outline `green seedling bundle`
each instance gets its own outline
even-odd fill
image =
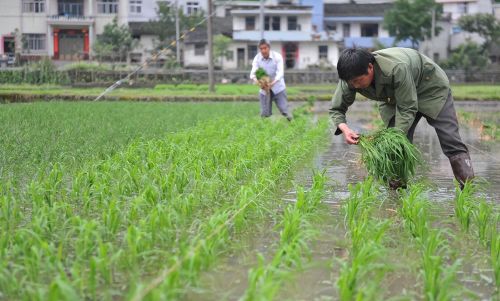
[[[416,148],[401,131],[395,128],[390,128],[374,132],[376,133],[361,136],[359,140],[359,146],[361,147],[362,161],[367,169],[369,174],[375,178],[387,183],[392,180],[396,180],[406,184],[415,173],[417,165],[421,162],[420,152]]]

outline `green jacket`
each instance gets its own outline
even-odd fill
[[[389,48],[373,52],[375,57],[374,70],[374,77],[375,85],[364,89],[350,89],[345,81],[340,80],[333,97],[330,112],[334,126],[337,128],[336,135],[341,133],[337,126],[346,122],[345,114],[354,101],[357,92],[368,98],[379,101],[380,114],[386,126],[395,115],[395,126],[407,133],[415,118],[416,113],[420,112],[429,117],[435,119],[441,111],[450,91],[448,78],[443,70],[429,58],[412,49],[404,48]]]

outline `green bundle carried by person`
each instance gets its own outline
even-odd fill
[[[399,181],[404,187],[415,173],[416,166],[421,162],[421,156],[419,151],[407,138],[401,130],[394,128],[389,128],[367,135],[360,135],[359,144],[362,154],[362,160],[370,175],[387,183],[391,183],[391,181]]]
[[[270,85],[271,81],[266,71],[262,68],[258,68],[255,73],[259,86],[268,93],[269,93],[270,89]]]

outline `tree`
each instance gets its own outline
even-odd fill
[[[228,58],[231,52],[228,49],[231,42],[231,38],[228,37],[221,34],[214,36],[214,51],[215,57],[219,59],[222,68],[223,64],[223,58]]]
[[[426,38],[430,38],[432,35],[432,15],[434,10],[436,21],[442,15],[442,7],[433,0],[396,0],[394,4],[393,8],[386,12],[384,19],[384,28],[388,30],[390,34],[395,37],[397,42],[409,39],[412,43],[412,48],[417,48],[419,43]],[[441,28],[436,25],[435,32],[436,36],[440,32]]]
[[[118,18],[114,18],[111,24],[105,24],[103,33],[99,36],[97,41],[94,45],[93,49],[96,54],[96,56],[101,58],[108,57],[114,60],[117,59],[121,61],[127,58],[130,51],[137,46],[138,41],[133,39],[130,31],[127,25],[119,25],[117,19]]]
[[[156,10],[158,19],[149,21],[146,27],[157,36],[158,36],[159,44],[157,48],[161,49],[169,45],[171,41],[175,41],[175,7],[174,7],[166,2],[158,2],[158,6]],[[189,31],[198,24],[198,28],[204,27],[204,24],[200,24],[204,17],[202,10],[198,14],[186,15],[184,14],[181,8],[179,8],[179,14],[180,32],[181,36]]]
[[[487,65],[489,60],[488,56],[487,51],[483,49],[480,45],[469,40],[468,40],[463,44],[462,44],[455,50],[452,53],[448,60],[443,63],[444,68],[456,69],[460,69],[465,71],[466,81],[473,79],[473,74],[478,71],[483,70]]]
[[[466,31],[476,33],[485,39],[483,46],[486,50],[492,43],[497,43],[500,39],[500,23],[493,14],[481,13],[476,14],[462,16],[459,20],[458,23],[461,28]]]

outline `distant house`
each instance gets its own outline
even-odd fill
[[[335,64],[338,58],[338,45],[332,38],[317,30],[321,20],[313,17],[313,13],[323,6],[322,0],[312,1],[313,5],[300,5],[298,1],[267,1],[264,10],[264,38],[271,40],[272,49],[282,54],[286,69],[303,69],[322,66],[331,66]],[[259,1],[234,1],[229,4],[225,3],[216,7],[217,14],[222,21],[215,21],[219,25],[214,26],[214,30],[226,35],[232,37],[228,58],[224,59],[222,65],[223,69],[240,69],[249,67],[258,51],[258,42],[261,38],[261,26]],[[185,59],[184,63],[186,67],[206,66],[208,59],[206,55],[206,34],[199,32],[187,37],[185,49]],[[226,22],[232,20],[231,28]]]
[[[328,3],[324,5],[324,12],[323,16],[324,20],[324,30],[337,41],[339,41],[342,48],[360,47],[370,49],[376,48],[378,43],[388,47],[392,46],[407,47],[413,46],[410,41],[402,41],[395,44],[395,38],[390,36],[387,30],[383,28],[384,15],[387,10],[391,9],[393,3]]]

